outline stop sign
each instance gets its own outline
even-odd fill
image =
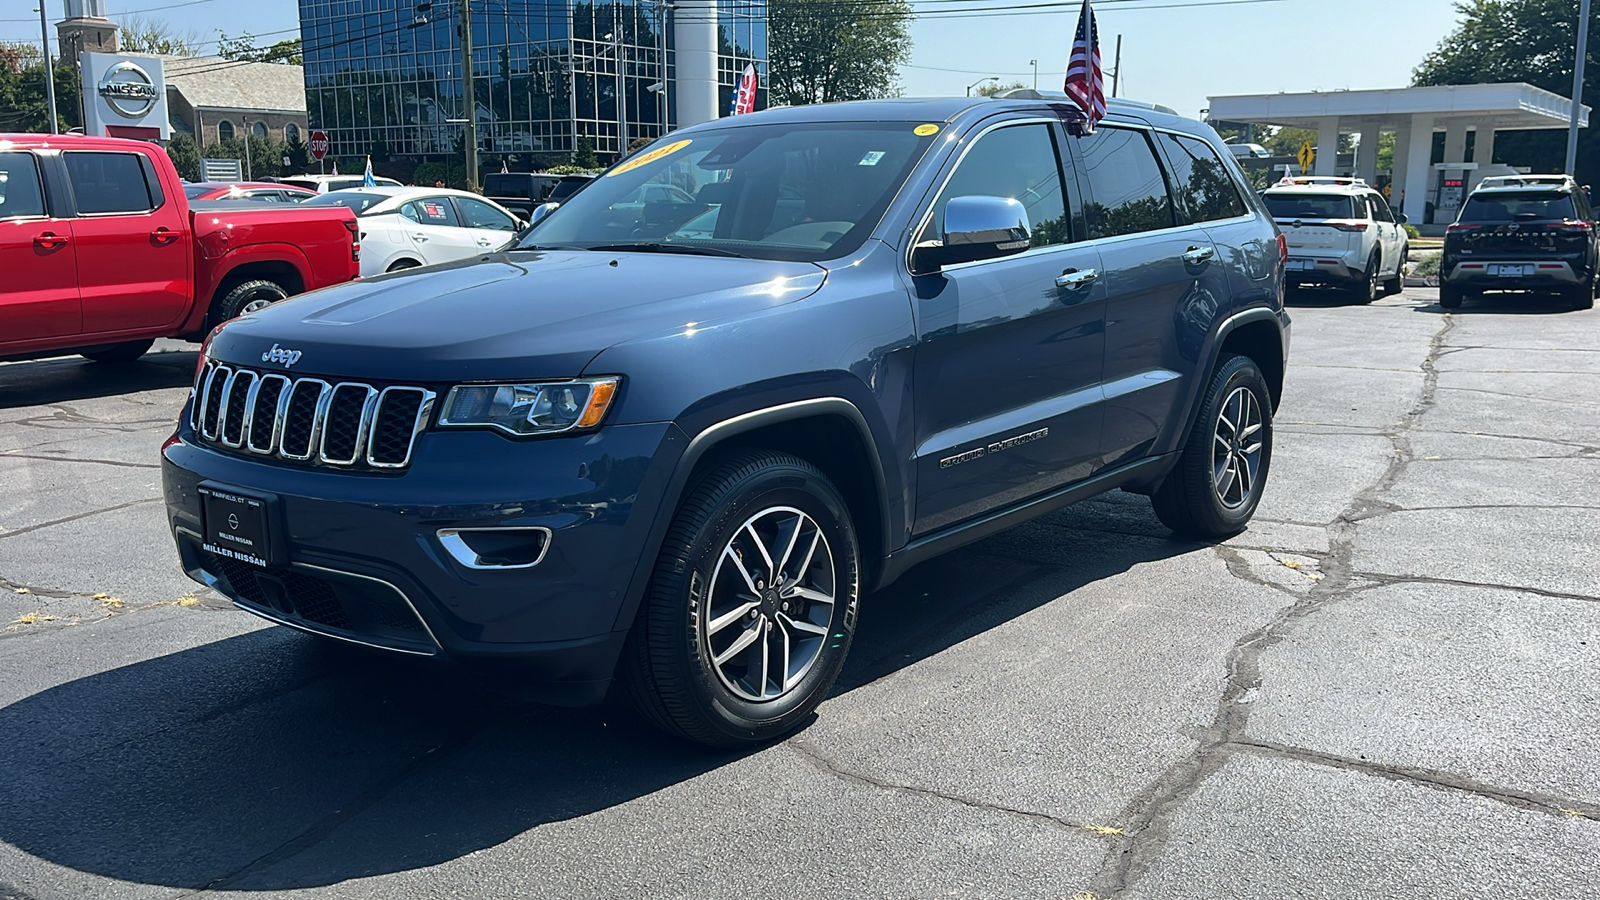
[[[323,159],[330,149],[330,144],[328,136],[324,131],[316,130],[310,134],[309,147],[312,157],[319,161]]]

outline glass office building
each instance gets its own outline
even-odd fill
[[[387,156],[429,160],[459,159],[469,105],[477,120],[481,166],[497,168],[504,155],[520,168],[551,164],[576,151],[585,139],[603,161],[610,160],[634,138],[659,136],[675,124],[674,8],[661,0],[622,0],[610,4],[545,0],[471,0],[475,102],[469,104],[464,94],[460,48],[461,0],[299,0],[309,125],[328,132],[333,157]],[[741,70],[752,61],[765,74],[766,0],[718,0],[720,106],[726,113]]]

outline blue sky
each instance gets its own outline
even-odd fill
[[[1452,0],[1279,0],[1175,9],[1170,5],[1204,0],[1102,0],[1097,10],[1106,67],[1111,67],[1116,33],[1124,34],[1122,95],[1172,106],[1187,115],[1197,115],[1209,95],[1393,87],[1408,84],[1413,67],[1455,26],[1456,14]],[[1033,84],[1031,59],[1038,59],[1040,87],[1059,87],[1077,18],[1076,8],[1046,14],[919,20],[912,25],[914,47],[911,65],[901,71],[907,95],[961,94],[969,83],[989,75]],[[111,17],[155,7],[172,7],[144,14],[214,41],[219,28],[232,34],[247,28],[254,33],[290,32],[262,42],[298,33],[298,6],[294,0],[187,0],[110,0]],[[37,40],[38,29],[24,21],[37,7],[37,0],[0,0],[0,40]],[[47,0],[51,23],[60,17],[61,0]]]

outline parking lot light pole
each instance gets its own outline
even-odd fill
[[[996,76],[990,76],[978,80],[966,87],[966,96],[970,97],[972,94],[972,89],[987,82],[998,82],[999,78]]]
[[[45,7],[45,0],[39,0],[40,4],[39,8],[43,56],[49,119],[49,130],[52,134],[59,133],[59,127],[54,82],[54,74]]]
[[[1570,176],[1575,176],[1577,154],[1578,132],[1581,115],[1582,98],[1586,64],[1587,42],[1590,19],[1590,0],[1581,0],[1576,43],[1575,71],[1571,100],[1571,106],[1565,162],[1565,173]]]

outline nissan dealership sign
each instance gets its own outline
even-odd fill
[[[85,52],[81,58],[84,96],[91,99],[86,105],[86,133],[97,135],[167,140],[169,134],[168,111],[162,62],[161,58]]]

